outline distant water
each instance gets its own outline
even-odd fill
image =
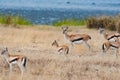
[[[34,24],[51,24],[57,21],[69,18],[77,18],[81,19],[86,18],[92,16],[109,15],[118,15],[120,12],[120,0],[63,0],[65,1],[61,0],[0,0],[0,13],[6,15],[6,14],[17,15],[23,16],[29,20]]]

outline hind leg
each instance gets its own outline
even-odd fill
[[[90,46],[88,43],[89,42],[84,42],[88,49],[90,50],[91,47]]]
[[[118,49],[115,50],[116,58],[118,58],[118,51],[119,53]]]
[[[107,51],[109,50],[109,48],[105,48],[103,51],[102,56],[105,56]]]
[[[107,51],[103,50],[102,55],[103,56],[107,53],[105,52]]]
[[[21,72],[21,80],[23,80],[23,76],[25,69],[25,68],[22,63],[18,63],[19,68]]]
[[[58,56],[59,55],[63,52],[58,52]]]
[[[66,49],[64,53],[66,61],[70,61],[68,57],[68,55],[69,49]]]

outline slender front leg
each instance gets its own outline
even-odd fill
[[[58,56],[59,55],[63,52],[58,52]]]
[[[73,44],[72,42],[71,44],[71,48],[70,51],[71,49],[70,53],[73,54],[73,49],[74,51],[73,47],[74,49]]]
[[[13,67],[12,63],[10,64],[9,65],[10,70],[9,73],[9,80],[13,80],[11,79],[11,75]]]
[[[12,63],[10,65],[9,63],[10,70],[10,74],[12,71],[13,67]]]
[[[24,70],[23,66],[21,64],[20,70],[21,68],[21,80],[23,80]]]
[[[21,73],[21,80],[23,80],[23,76],[25,68],[24,68],[23,64],[19,63],[17,63],[20,69]]]

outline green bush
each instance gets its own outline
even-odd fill
[[[82,26],[86,24],[86,20],[74,19],[67,19],[63,20],[53,23],[54,26]]]
[[[0,22],[1,24],[10,25],[15,25],[13,26],[20,25],[31,25],[32,23],[28,20],[21,16],[17,16],[16,14],[15,16],[9,15],[5,15],[7,16],[0,15]]]
[[[5,16],[4,16],[0,14],[0,23],[3,24],[5,23]]]

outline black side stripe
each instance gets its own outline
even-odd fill
[[[115,37],[120,37],[120,35],[115,35]]]
[[[109,40],[117,36],[114,36],[116,35],[112,36],[109,38],[107,39]]]
[[[61,48],[57,51],[59,52],[64,49],[62,48]]]
[[[114,47],[115,48],[119,48],[111,44],[110,46]]]
[[[16,58],[10,61],[9,62],[11,63],[18,60],[20,58]]]
[[[83,38],[77,38],[79,39],[72,40],[72,42],[79,41],[79,40],[83,40]]]

